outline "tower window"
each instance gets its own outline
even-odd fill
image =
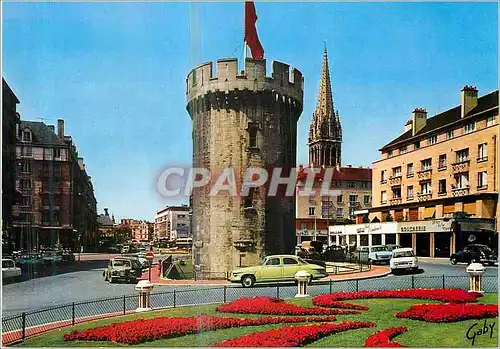
[[[244,202],[244,206],[245,208],[249,208],[253,207],[253,200],[255,192],[255,188],[253,187],[251,187],[247,196],[245,197]]]
[[[256,148],[258,147],[257,140],[257,132],[258,130],[256,125],[249,125],[248,131],[249,133],[249,147],[252,148]]]

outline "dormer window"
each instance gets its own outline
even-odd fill
[[[28,129],[26,129],[22,131],[22,142],[32,143],[32,135],[30,130]]]

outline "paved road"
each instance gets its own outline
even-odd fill
[[[110,284],[104,281],[102,276],[104,267],[94,269],[74,272],[34,279],[22,282],[4,285],[2,299],[2,315],[18,314],[25,311],[58,305],[110,297],[120,297],[137,294],[133,284],[118,283]],[[446,280],[446,287],[459,286],[467,283],[465,264],[453,266],[448,263],[440,261],[420,261],[422,270],[416,275],[421,282],[413,285],[417,287],[442,287],[442,282],[440,278],[424,279],[423,276],[457,276]],[[412,286],[410,275],[389,276],[375,280],[360,281],[362,289],[406,288]],[[157,286],[155,291],[160,292],[188,290],[194,290],[202,288],[211,288],[207,286],[180,286]],[[198,298],[193,292],[181,292],[176,295],[176,301],[181,303],[188,302],[188,298]],[[245,289],[231,290],[236,295],[257,295],[257,292],[269,293],[259,288],[254,291]],[[498,267],[486,267],[486,275],[495,277],[498,273]],[[281,288],[281,292],[286,292],[291,294],[296,291],[294,286]],[[207,291],[206,298],[216,302],[219,296],[210,295]],[[322,286],[318,286],[317,292],[328,292],[329,288],[322,291]],[[269,290],[270,295],[275,295],[275,290]],[[424,286],[424,282],[432,283]],[[135,304],[135,299],[129,301]],[[200,300],[201,303],[207,300]],[[183,297],[187,298],[183,301]],[[168,302],[172,302],[171,298]]]

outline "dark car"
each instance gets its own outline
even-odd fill
[[[469,264],[478,262],[485,264],[492,265],[498,261],[498,257],[488,246],[479,244],[470,244],[461,251],[452,255],[450,258],[450,262],[454,265],[460,262]]]
[[[342,261],[346,259],[345,249],[341,246],[337,245],[333,245],[328,247],[327,248],[323,254],[324,256],[325,261]]]

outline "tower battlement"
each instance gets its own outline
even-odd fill
[[[216,66],[216,70],[214,71],[212,62],[207,62],[198,66],[189,73],[186,80],[186,96],[188,102],[195,97],[206,94],[210,92],[223,91],[229,92],[235,90],[265,91],[267,90],[296,99],[302,104],[303,98],[303,76],[301,72],[295,68],[290,69],[290,65],[277,61],[273,61],[271,76],[266,76],[266,61],[247,58],[245,62],[245,70],[241,72],[238,71],[238,59],[234,58],[217,59]]]

